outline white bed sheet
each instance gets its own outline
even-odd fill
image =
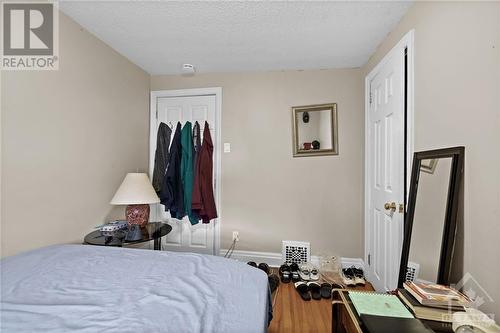
[[[267,332],[268,305],[268,280],[264,272],[237,261],[214,256],[186,253],[78,245],[52,246],[6,258],[0,260],[1,286],[1,332],[8,332],[235,332]]]

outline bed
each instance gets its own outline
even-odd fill
[[[0,261],[1,283],[1,332],[8,332],[144,332],[266,332],[270,315],[268,279],[264,272],[237,261],[214,256],[187,253],[79,245],[56,245],[5,258]]]

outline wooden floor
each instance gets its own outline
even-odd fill
[[[332,324],[332,315],[331,300],[323,299],[319,301],[315,300],[303,301],[298,293],[294,288],[293,283],[285,284],[281,283],[278,289],[273,296],[273,301],[275,298],[275,304],[273,310],[273,318],[269,328],[269,333],[287,332],[298,332],[302,333],[309,332],[331,332]],[[358,287],[354,289],[373,290],[373,287],[368,283],[363,287]]]

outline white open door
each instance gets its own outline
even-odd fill
[[[220,108],[220,89],[213,88],[204,90],[160,91],[152,93],[151,116],[150,170],[150,178],[152,176],[156,146],[156,139],[158,127],[161,122],[173,126],[172,139],[178,120],[182,125],[189,120],[193,125],[197,120],[200,125],[200,133],[203,137],[204,124],[206,120],[210,127],[210,132],[214,145],[213,161],[214,165],[214,195],[219,215],[220,215]],[[219,219],[212,220],[209,224],[198,223],[192,226],[187,217],[181,220],[171,218],[169,212],[165,212],[163,204],[151,205],[151,219],[168,222],[172,227],[172,231],[164,238],[163,249],[175,251],[185,251],[209,254],[219,254]]]
[[[368,278],[378,292],[397,289],[404,225],[405,167],[405,107],[405,83],[407,70],[405,54],[406,48],[399,45],[386,55],[379,65],[367,76],[366,83],[369,94],[366,111],[365,200],[365,261]]]

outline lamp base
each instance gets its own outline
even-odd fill
[[[140,225],[138,226],[143,227],[148,223],[149,219],[150,211],[150,204],[135,204],[133,205],[128,205],[126,208],[126,218],[129,225]]]

